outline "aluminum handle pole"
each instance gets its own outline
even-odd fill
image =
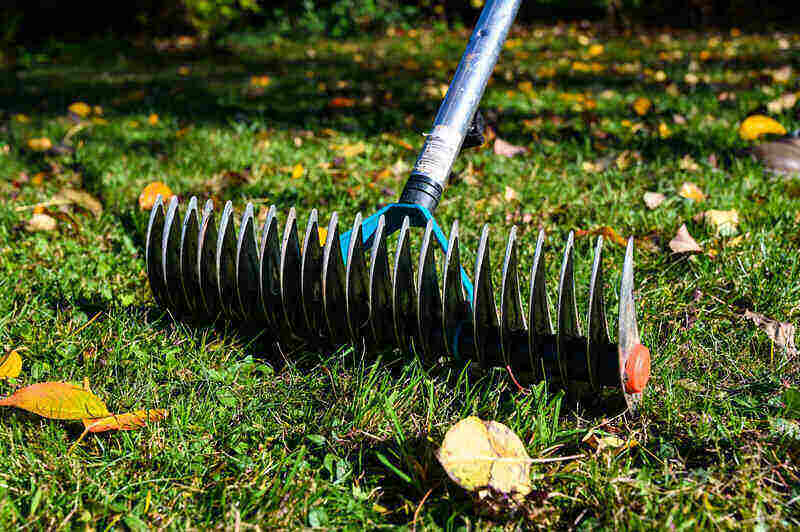
[[[427,134],[425,142],[399,200],[402,203],[413,203],[434,211],[446,186],[449,175],[503,46],[509,30],[520,6],[521,0],[489,0],[483,9],[435,119],[432,130]]]

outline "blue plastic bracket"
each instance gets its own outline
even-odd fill
[[[431,212],[424,207],[414,204],[392,203],[363,220],[361,229],[363,242],[366,247],[372,246],[375,231],[377,230],[378,222],[381,216],[385,216],[385,230],[388,236],[399,230],[402,226],[404,217],[409,216],[411,226],[425,228],[429,219],[433,222],[433,231],[441,249],[446,254],[448,250],[448,239]],[[461,267],[461,278],[462,286],[466,294],[466,298],[471,307],[473,300],[473,285],[463,267]],[[343,256],[346,263],[352,229],[340,235],[340,244]]]

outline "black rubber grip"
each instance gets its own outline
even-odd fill
[[[415,204],[426,208],[432,214],[438,205],[444,190],[440,184],[426,176],[419,174],[412,174],[406,183],[398,203],[404,203]]]

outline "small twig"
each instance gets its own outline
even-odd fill
[[[102,314],[102,310],[96,313],[93,317],[71,334],[71,335],[75,335],[79,333],[91,324]]]
[[[526,395],[530,392],[524,388],[519,384],[512,371],[510,365],[507,365],[506,368],[509,375],[511,379],[516,386],[518,391],[519,392]]]
[[[414,515],[412,522],[412,530],[415,531],[416,529],[416,523],[418,519],[421,510],[425,502],[432,492],[435,486],[432,486],[423,497],[415,510]]]
[[[19,212],[27,210],[32,210],[38,208],[44,208],[56,206],[69,205],[75,203],[71,200],[65,199],[55,199],[35,204],[15,207],[15,212]]]

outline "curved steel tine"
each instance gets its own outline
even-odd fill
[[[345,283],[347,316],[348,326],[351,338],[355,346],[360,346],[363,340],[367,340],[365,336],[369,319],[369,312],[368,303],[369,293],[362,233],[362,216],[358,213],[353,224],[346,265],[346,279]],[[367,345],[372,344],[368,340]]]
[[[151,210],[147,231],[146,252],[146,263],[148,279],[153,296],[158,306],[164,307],[168,300],[165,294],[166,290],[162,265],[162,245],[164,230],[165,215],[162,196],[159,193]]]
[[[589,293],[589,309],[587,321],[587,335],[586,339],[587,365],[590,383],[594,390],[599,390],[600,386],[598,379],[598,365],[603,358],[602,353],[604,353],[610,341],[605,310],[603,278],[602,253],[603,237],[598,235],[594,256]]]
[[[281,246],[280,277],[281,298],[284,318],[289,327],[289,331],[299,338],[305,338],[305,320],[301,306],[300,277],[301,262],[299,241],[297,233],[296,210],[292,207],[288,215]]]
[[[248,202],[241,222],[237,244],[236,263],[236,292],[241,315],[247,320],[254,322],[260,321],[261,315],[260,309],[257,242],[255,232],[254,208],[252,204]]]
[[[183,221],[180,242],[180,264],[179,268],[183,294],[188,307],[188,311],[195,315],[202,313],[203,305],[200,293],[200,280],[197,265],[197,257],[199,234],[199,221],[197,203],[197,198],[193,196],[190,200]]]
[[[349,335],[347,316],[344,263],[341,251],[338,223],[338,216],[335,211],[331,217],[328,227],[323,253],[323,274],[322,289],[324,314],[330,337],[335,342],[344,341]]]
[[[621,388],[625,396],[626,402],[631,411],[635,413],[642,399],[642,393],[627,393],[625,370],[628,357],[633,347],[641,342],[636,317],[635,304],[633,295],[634,271],[633,254],[634,240],[632,236],[628,241],[623,267],[620,287],[619,308],[618,343],[618,349],[620,380]]]
[[[414,333],[413,321],[416,304],[415,299],[414,280],[413,268],[410,251],[409,238],[410,219],[407,215],[403,220],[399,234],[393,271],[392,302],[395,338],[398,348],[407,349],[411,347]]]
[[[217,283],[219,298],[223,312],[235,321],[239,318],[238,307],[238,299],[236,295],[236,245],[235,230],[233,220],[233,206],[229,200],[225,205],[220,221],[217,243],[216,261],[217,265]]]
[[[569,365],[571,357],[570,348],[570,343],[578,339],[581,335],[575,296],[573,259],[574,241],[574,233],[570,232],[564,253],[559,284],[557,312],[558,319],[557,344],[557,358],[563,384],[568,385]]]
[[[180,228],[177,196],[173,196],[166,211],[165,221],[162,244],[162,267],[165,290],[169,306],[177,318],[185,312],[186,304],[184,300],[180,271]]]
[[[445,347],[449,355],[459,360],[458,337],[460,332],[465,323],[469,322],[469,306],[465,299],[461,278],[461,270],[458,229],[458,221],[454,221],[451,227],[444,269],[442,311],[442,328]]]
[[[432,361],[444,351],[441,332],[437,330],[442,322],[442,301],[439,289],[433,238],[433,220],[429,219],[424,233],[419,260],[416,286],[417,290],[416,312],[417,336],[421,351],[425,359]]]
[[[369,279],[369,304],[370,316],[369,320],[372,334],[377,346],[381,347],[392,343],[393,337],[392,331],[393,327],[391,309],[391,283],[386,242],[385,217],[380,216],[374,237],[370,260]]]
[[[207,316],[209,320],[216,320],[221,308],[219,297],[216,255],[217,235],[217,230],[214,218],[214,210],[213,201],[209,199],[204,206],[201,219],[196,260],[201,299]]]
[[[280,246],[278,234],[277,213],[274,204],[269,210],[261,232],[261,243],[259,249],[259,294],[261,311],[273,337],[278,338],[285,328],[282,308],[280,284]]]
[[[301,283],[300,287],[302,307],[307,329],[313,340],[322,337],[327,336],[324,321],[324,315],[322,289],[322,257],[323,253],[318,226],[318,211],[314,208],[309,215],[303,243],[301,266]]]
[[[474,347],[480,366],[485,367],[492,363],[499,362],[494,355],[495,350],[491,344],[496,338],[499,327],[497,311],[491,280],[491,270],[488,239],[489,235],[489,227],[487,223],[483,228],[477,254],[475,270],[473,300]]]
[[[546,289],[544,256],[543,249],[545,235],[544,231],[540,230],[537,241],[530,277],[528,328],[528,338],[530,361],[537,381],[546,378],[543,363],[544,355],[543,351],[544,337],[553,335],[553,328],[551,319],[549,302]]]
[[[505,254],[503,267],[500,312],[501,327],[500,331],[502,352],[505,364],[513,368],[513,359],[511,349],[512,336],[521,332],[525,331],[526,327],[519,284],[517,253],[517,226],[512,226],[509,236]]]

